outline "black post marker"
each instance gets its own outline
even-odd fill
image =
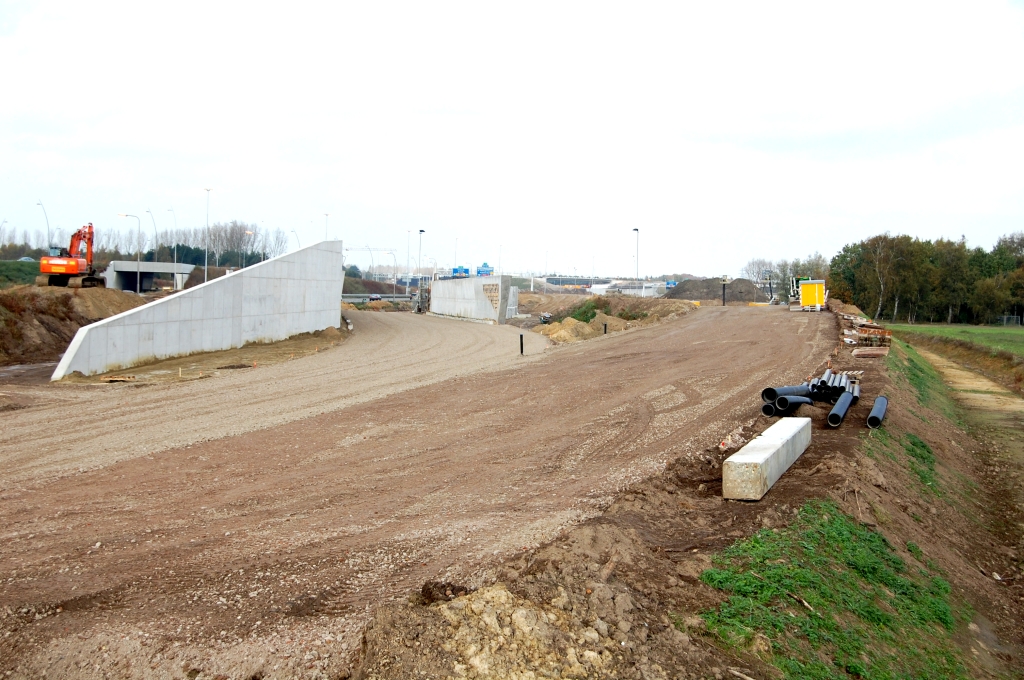
[[[726,306],[726,284],[723,280],[722,288],[723,286],[722,297],[723,303],[723,307]]]
[[[607,334],[607,323],[605,323],[603,324],[604,334]]]
[[[524,355],[524,335],[520,333],[520,345],[521,355]]]

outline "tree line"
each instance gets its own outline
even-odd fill
[[[158,231],[151,230],[98,228],[95,232],[94,256],[97,267],[103,267],[112,260],[134,259],[141,250],[143,261],[178,262],[202,266],[205,262],[207,246],[211,265],[231,267],[245,266],[285,253],[288,247],[288,235],[281,229],[263,229],[259,225],[235,221],[210,226]],[[45,232],[21,230],[20,237],[16,230],[0,228],[0,260],[13,260],[27,256],[37,260],[47,253]],[[59,229],[51,233],[50,241],[54,246],[67,247],[72,232]]]
[[[830,265],[828,259],[816,252],[803,259],[783,260],[774,261],[762,258],[756,258],[749,261],[741,270],[741,277],[751,281],[763,289],[766,294],[774,295],[778,299],[784,301],[795,292],[791,290],[791,281],[793,277],[806,277],[823,280],[828,276]]]
[[[966,323],[991,323],[1001,316],[1019,315],[1024,307],[1024,232],[1018,232],[1001,237],[992,249],[969,248],[964,237],[957,241],[939,239],[933,242],[902,235],[881,234],[846,246],[831,260],[827,280],[831,296],[859,307],[876,318],[888,321]]]

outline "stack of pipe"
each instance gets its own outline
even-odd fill
[[[823,401],[835,405],[829,417],[829,424],[835,427],[841,424],[850,406],[858,402],[860,397],[860,384],[852,381],[848,375],[835,373],[828,368],[821,376],[799,385],[764,388],[761,394],[763,402],[762,414],[769,417],[790,415],[804,404],[811,404],[815,401]]]
[[[762,414],[768,417],[789,415],[797,410],[801,404],[812,404],[810,385],[806,382],[799,385],[792,386],[770,387],[764,389],[761,394],[764,403],[762,407]]]

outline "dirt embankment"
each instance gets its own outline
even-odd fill
[[[711,446],[679,456],[661,475],[631,485],[600,515],[499,566],[493,579],[474,592],[462,594],[457,584],[428,584],[408,601],[383,607],[366,628],[359,678],[474,677],[675,678],[776,677],[807,677],[814,663],[837,672],[826,677],[854,677],[838,669],[844,649],[803,635],[800,621],[857,615],[822,609],[808,582],[797,592],[781,590],[749,612],[737,593],[714,588],[708,576],[724,549],[762,530],[765,543],[807,517],[809,500],[826,499],[857,525],[885,537],[886,559],[938,602],[948,593],[951,615],[943,624],[903,630],[901,613],[886,601],[883,627],[926,638],[864,647],[854,663],[862,670],[903,663],[919,644],[926,651],[908,677],[1003,677],[1021,667],[1024,626],[1019,611],[1024,598],[1020,508],[998,500],[1005,496],[1007,456],[997,457],[946,417],[950,403],[934,373],[913,351],[895,347],[891,360],[855,359],[844,349],[831,360],[834,369],[863,371],[865,394],[838,430],[826,427],[827,406],[802,407],[798,415],[812,418],[813,440],[809,449],[760,502],[728,502],[721,499],[721,463],[736,449],[772,423],[756,416],[756,401],[750,404],[749,420],[726,438],[732,446]],[[876,394],[887,393],[891,403],[883,429],[869,432],[863,424]],[[756,572],[783,560],[768,552],[747,566],[745,588],[755,591],[764,581]],[[707,622],[731,618],[740,622],[731,638]],[[768,612],[788,616],[792,624],[772,630]],[[894,594],[884,588],[877,591],[883,599]]]
[[[722,284],[720,278],[709,278],[701,280],[692,279],[681,282],[667,292],[666,298],[701,301],[703,303],[721,305],[722,295]],[[750,281],[742,278],[737,278],[726,284],[726,302],[732,303],[768,302],[768,296]]]
[[[50,287],[19,286],[0,291],[0,365],[48,361],[55,361],[59,358],[80,327],[139,306],[146,302],[138,296],[106,288],[71,289]]]

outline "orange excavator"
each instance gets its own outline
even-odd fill
[[[73,234],[68,248],[50,247],[49,255],[40,258],[40,274],[36,279],[36,285],[42,287],[51,286],[77,288],[90,287],[105,287],[105,280],[98,276],[93,264],[93,253],[94,231],[92,223],[81,228]],[[81,250],[84,244],[86,252],[83,259]]]

